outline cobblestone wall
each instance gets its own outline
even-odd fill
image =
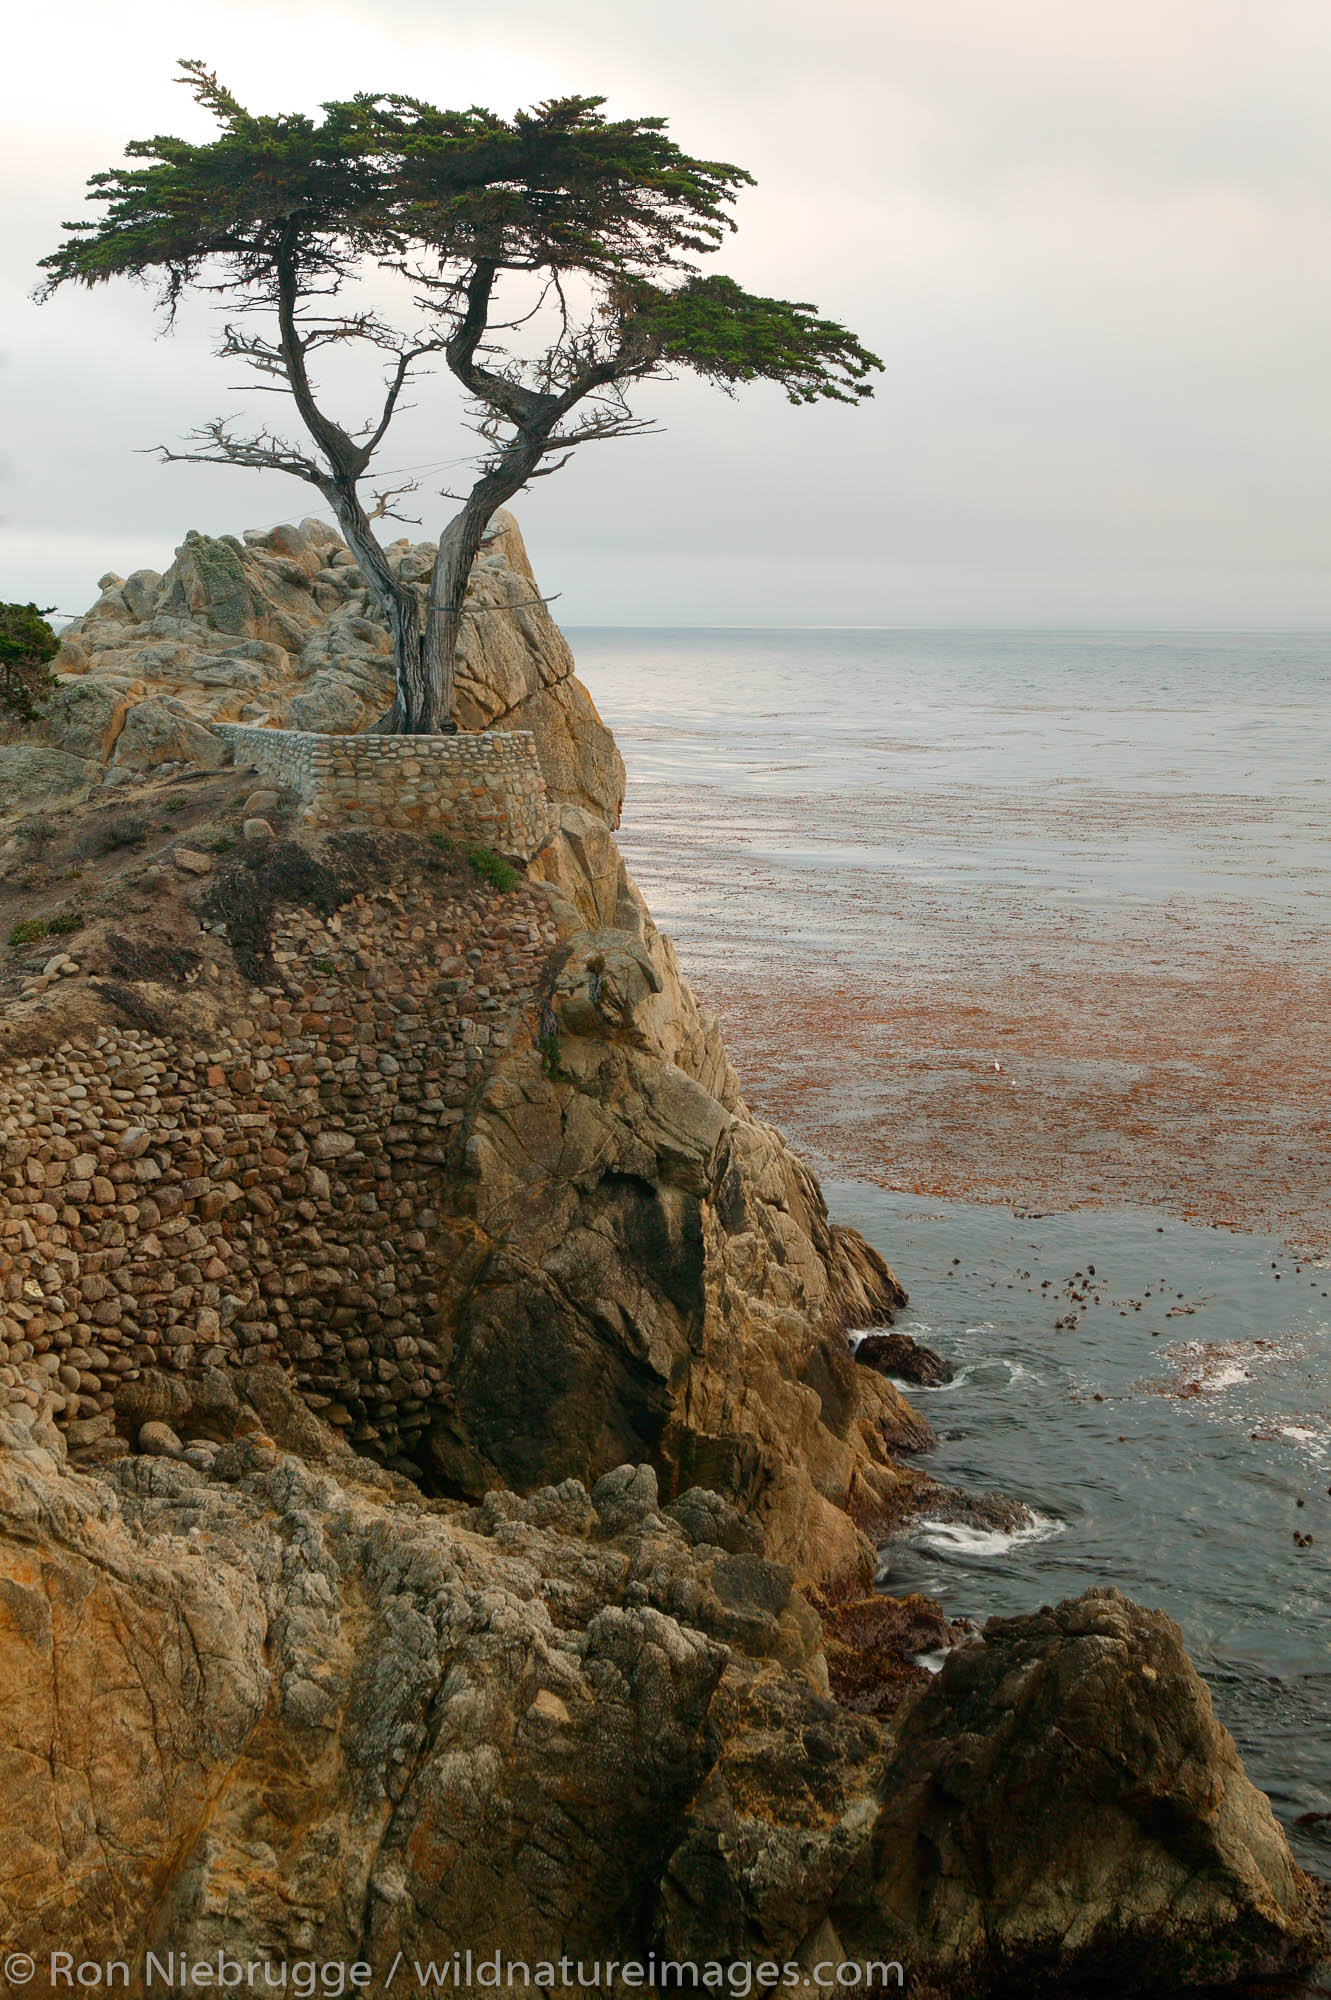
[[[326,921],[306,909],[284,912],[273,933],[277,981],[258,988],[242,985],[225,947],[206,938],[197,985],[216,999],[219,1025],[199,1041],[120,1024],[110,1005],[103,1028],[0,1066],[0,1402],[57,1422],[75,1452],[96,1458],[125,1450],[112,1416],[114,1392],[148,1368],[180,1371],[267,1360],[290,1366],[307,1402],[372,1456],[405,1458],[436,1404],[443,1371],[433,1337],[438,1306],[431,1242],[446,1178],[456,1175],[464,1110],[498,1049],[537,1026],[539,989],[556,939],[545,895],[525,885],[509,895],[458,885],[431,891],[420,874],[356,897]]]
[[[312,826],[387,826],[398,830],[439,831],[462,842],[488,846],[500,853],[529,859],[548,838],[552,819],[532,733],[489,731],[448,736],[329,735],[219,723],[216,729],[233,743],[237,766],[249,766],[298,793],[304,802],[300,817]]]

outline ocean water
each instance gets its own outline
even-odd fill
[[[1045,932],[1085,926],[1125,933],[1165,899],[1241,916],[1252,934],[1299,959],[1324,947],[1331,922],[1331,633],[1234,634],[675,630],[571,629],[579,671],[616,735],[630,772],[623,845],[657,915],[698,970],[725,963],[736,935],[754,959],[803,955],[857,966],[890,950],[894,963],[937,954],[935,923],[954,926],[959,908],[999,921],[1039,902]],[[880,897],[824,893],[853,880],[879,889]],[[714,923],[718,892],[725,904],[724,936]],[[898,919],[885,934],[883,898]]]
[[[902,1385],[940,1438],[926,1464],[942,1482],[1019,1497],[1032,1512],[1033,1531],[1012,1537],[921,1522],[880,1556],[883,1588],[933,1594],[951,1615],[1015,1614],[1108,1583],[1174,1617],[1255,1782],[1267,1791],[1304,1866],[1331,1875],[1331,1265],[1299,1264],[1278,1242],[1183,1224],[1148,1210],[1087,1210],[1052,1217],[917,1199],[852,1182],[824,1181],[830,1208],[889,1256],[912,1296],[896,1323],[949,1360],[955,1379],[933,1390]]]
[[[1086,999],[1107,1039],[1130,1030],[1148,1045],[1151,982],[1167,959],[1175,988],[1219,995],[1197,1032],[1222,1035],[1246,1122],[1291,1125],[1280,1170],[1299,1186],[1303,1222],[1331,1208],[1331,1153],[1319,1124],[1296,1147],[1288,1106],[1323,1098],[1331,1020],[1311,1018],[1280,1058],[1282,1109],[1232,1018],[1231,965],[1266,967],[1292,1000],[1331,966],[1331,634],[660,631],[571,631],[579,671],[616,734],[631,774],[621,844],[652,908],[703,994],[771,1017],[747,1039],[746,1083],[760,1103],[791,1066],[781,1029],[811,993],[905,995],[923,1019],[941,987],[958,1006],[1058,977],[1076,1000],[1078,968],[1094,962],[1102,983]],[[1208,1181],[1219,1214],[1260,1210],[1270,1153],[1226,1150],[1227,1080],[1214,1073],[1215,1126],[1156,1124],[1146,1198],[1073,1207],[1046,1200],[942,1201],[891,1170],[897,1128],[884,1111],[873,1185],[856,1175],[878,1102],[850,1063],[850,1009],[801,1010],[800,1035],[822,1020],[819,1088],[777,1099],[783,1119],[819,1162],[834,1215],[863,1229],[912,1293],[901,1323],[954,1364],[952,1384],[909,1392],[940,1437],[929,1467],[946,1482],[1013,1493],[1031,1508],[1036,1531],[1013,1539],[921,1524],[881,1555],[884,1588],[928,1590],[956,1617],[1017,1612],[1107,1582],[1176,1618],[1254,1779],[1268,1791],[1304,1865],[1331,1874],[1331,1260],[1270,1235],[1204,1226]],[[1056,1070],[1037,1121],[994,1126],[994,1182],[1020,1189],[1024,1163],[1057,1143],[1048,1112],[1069,1076]],[[1191,1225],[1165,1211],[1171,1174],[1201,1187]],[[959,1144],[962,1125],[939,1120],[935,1151]],[[835,1089],[843,1032],[851,1087]]]

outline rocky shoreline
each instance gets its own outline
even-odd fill
[[[872,1594],[876,1543],[912,1513],[1002,1508],[940,1487],[920,1460],[932,1434],[885,1375],[851,1357],[847,1332],[888,1326],[902,1287],[864,1240],[832,1222],[813,1174],[747,1106],[713,1018],[699,1007],[617,854],[621,764],[532,585],[516,526],[506,519],[479,568],[463,657],[464,723],[533,729],[556,831],[512,884],[464,851],[410,832],[311,830],[231,765],[219,721],[355,728],[383,704],[384,650],[346,563],[317,523],[220,545],[193,536],[166,577],[114,579],[68,643],[52,717],[1,749],[0,917],[13,943],[0,985],[0,1648],[8,1697],[1,1755],[0,1934],[45,1967],[50,1956],[364,1962],[377,1994],[397,1957],[655,1958],[795,1969],[781,1984],[820,1990],[819,1966],[900,1962],[919,1996],[1175,1991],[1312,1964],[1324,1949],[1317,1888],[1295,1868],[1266,1799],[1250,1784],[1170,1621],[1106,1590],[971,1634],[926,1602]]]

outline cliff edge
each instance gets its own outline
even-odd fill
[[[829,1967],[900,1961],[918,1994],[1075,1993],[1082,1978],[1151,1993],[1304,1963],[1320,1949],[1314,1900],[1167,1621],[1106,1592],[974,1636],[927,1604],[872,1595],[875,1542],[915,1509],[982,1505],[941,1490],[918,1461],[930,1431],[885,1377],[852,1361],[846,1330],[888,1323],[902,1289],[867,1243],[831,1222],[814,1175],[747,1107],[721,1041],[624,870],[613,836],[623,770],[536,595],[515,526],[505,517],[475,579],[467,714],[533,728],[556,824],[526,868],[405,831],[303,828],[294,799],[233,768],[218,720],[364,721],[385,703],[383,648],[320,524],[182,550],[167,577],[115,580],[72,638],[44,737],[0,746],[11,772],[53,771],[60,812],[8,791],[0,831],[0,1261],[0,1787],[11,1828],[0,1848],[0,1925],[8,1950],[83,1958],[364,1962],[378,1994],[396,1962],[498,1952],[531,1964],[632,1957],[779,1966],[783,1983],[819,1991]],[[101,737],[61,719],[121,703]],[[917,1655],[948,1652],[933,1682]]]

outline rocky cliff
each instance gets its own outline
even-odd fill
[[[393,694],[388,635],[352,557],[331,526],[312,519],[237,538],[188,534],[168,570],[104,575],[95,605],[65,628],[56,658],[57,692],[38,723],[0,733],[0,804],[36,806],[171,769],[215,769],[231,761],[228,747],[211,725],[233,721],[333,732],[360,730],[385,710]],[[617,826],[625,781],[622,762],[573,668],[572,656],[539,593],[513,516],[499,512],[471,576],[458,660],[458,721],[465,730],[493,726],[534,731],[550,798],[586,809]],[[401,540],[387,550],[396,573],[425,589],[435,548]]]
[[[66,1471],[25,1425],[0,1425],[5,1838],[0,1844],[0,1935],[46,1973],[55,1950],[79,1962],[186,1963],[271,1966],[362,1964],[377,1995],[405,1959],[407,1991],[421,1991],[416,1966],[497,1954],[566,1991],[607,1990],[592,1966],[640,1961],[636,1986],[669,1991],[690,1976],[643,1977],[653,1962],[698,1966],[698,1982],[739,1992],[744,1971],[813,1993],[846,1981],[894,1991],[899,1963],[916,1995],[1174,1993],[1238,1970],[1273,1970],[1316,1952],[1316,1913],[1263,1798],[1249,1785],[1169,1622],[1101,1592],[1038,1618],[995,1623],[888,1725],[833,1698],[815,1615],[750,1524],[707,1488],[662,1506],[650,1467],[623,1465],[588,1489],[573,1479],[524,1497],[498,1487],[472,1508],[410,1497],[289,1404],[282,1375],[238,1370],[207,1386],[205,1421],[234,1435],[194,1463],[133,1454],[91,1476]]]
[[[0,1789],[0,1927],[7,1949],[87,1958],[365,1962],[380,1993],[395,1962],[497,1952],[528,1962],[635,1957],[791,1968],[786,1984],[828,1985],[819,1967],[900,1960],[918,1994],[1077,1993],[1082,1978],[1153,1993],[1302,1962],[1319,1948],[1312,1896],[1167,1623],[1108,1594],[971,1635],[922,1602],[868,1596],[876,1540],[913,1509],[977,1505],[939,1490],[918,1458],[931,1434],[886,1378],[850,1358],[846,1329],[888,1323],[901,1288],[866,1243],[832,1223],[810,1170],[749,1113],[721,1042],[623,869],[613,837],[621,771],[505,522],[474,580],[466,713],[533,726],[559,827],[525,872],[406,834],[299,831],[286,800],[229,767],[210,724],[238,714],[349,724],[378,712],[387,678],[357,582],[318,523],[239,543],[188,541],[167,577],[114,580],[72,639],[44,739],[9,744],[9,767],[75,786],[59,814],[15,799],[0,826],[0,924],[13,938],[0,979]],[[81,684],[116,714],[102,734],[79,735]],[[932,1684],[915,1655],[942,1645],[949,1662]],[[131,761],[150,739],[174,769]]]

